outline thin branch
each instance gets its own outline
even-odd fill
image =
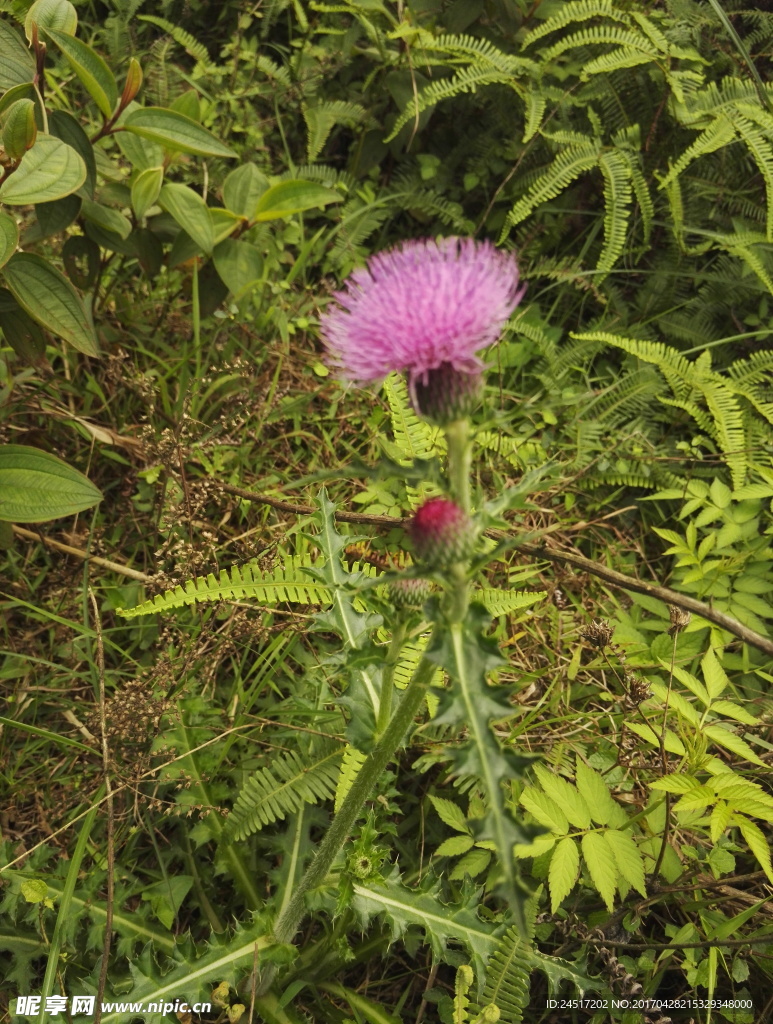
[[[773,656],[773,641],[739,622],[731,616],[719,611],[700,601],[665,587],[632,578],[580,555],[569,552],[552,550],[543,545],[518,542],[516,537],[515,548],[532,557],[568,565],[601,579],[612,586],[626,591],[642,593],[696,614],[768,654]],[[226,492],[291,514],[310,515],[315,509],[251,491],[221,482],[220,488]],[[409,518],[336,511],[336,521],[386,528],[407,525]],[[513,536],[499,530],[486,530],[486,536],[499,540],[513,540]]]

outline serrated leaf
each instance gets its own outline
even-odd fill
[[[591,824],[591,816],[588,804],[576,788],[552,772],[543,765],[535,764],[534,771],[543,789],[548,795],[561,809],[570,823],[580,829],[588,829]]]
[[[234,158],[237,154],[218,140],[206,129],[191,119],[177,112],[159,107],[146,107],[133,110],[122,123],[121,127],[127,131],[161,145],[166,149],[203,156]]]
[[[458,805],[447,799],[430,794],[429,798],[441,819],[445,824],[459,832],[470,833],[470,829],[462,810]]]
[[[88,45],[73,35],[47,27],[45,33],[56,45],[63,54],[75,73],[106,119],[110,118],[117,104],[118,96],[116,81],[108,66],[101,56]]]
[[[703,727],[704,734],[721,746],[731,751],[741,758],[763,767],[767,768],[766,763],[757,756],[747,742],[739,736],[723,728],[719,725],[710,724]]]
[[[55,335],[62,338],[79,351],[91,356],[97,355],[97,344],[93,327],[79,296],[73,287],[60,272],[40,256],[28,253],[16,253],[2,270],[5,282],[19,304],[32,318]]]
[[[633,732],[652,745],[659,746],[660,740],[660,732],[659,727],[657,730],[651,725],[646,726],[642,723],[630,721],[626,721],[626,728]],[[672,731],[667,729],[665,735],[665,747],[668,752],[681,756],[685,756],[685,750],[684,745],[679,737]]]
[[[569,823],[562,809],[545,792],[533,787],[526,787],[523,791],[519,800],[520,804],[536,818],[539,823],[549,828],[557,835],[565,835],[569,830]]]
[[[712,700],[720,696],[729,685],[729,681],[727,676],[717,658],[713,648],[709,649],[701,661],[701,666],[706,687],[709,695]],[[720,481],[714,480],[715,485]]]
[[[744,724],[753,725],[759,725],[761,720],[738,705],[726,699],[721,699],[712,702],[710,709],[712,713],[736,720]]]
[[[617,824],[621,812],[624,817],[625,813],[614,801],[601,775],[578,758],[576,765],[576,778],[577,788],[589,808],[592,820],[601,825]]]
[[[693,776],[682,774],[672,773],[664,776],[649,783],[650,788],[667,792],[684,794],[700,786],[699,781]]]
[[[469,835],[455,835],[445,840],[441,844],[435,851],[435,856],[457,856],[465,853],[473,847],[474,843],[474,838]]]
[[[258,223],[287,217],[308,210],[323,207],[332,203],[343,202],[342,194],[312,182],[297,180],[287,180],[271,187],[259,197],[251,220]]]
[[[608,910],[612,913],[617,879],[617,869],[612,851],[599,833],[595,832],[587,832],[582,837],[581,841],[583,858],[594,886],[601,896]]]
[[[0,268],[6,264],[17,248],[19,237],[18,227],[14,218],[10,215],[0,210]]]
[[[603,835],[603,840],[611,850],[618,873],[638,892],[643,896],[647,896],[644,871],[644,866],[642,856],[629,830],[607,830]]]
[[[6,178],[0,188],[0,201],[8,205],[29,205],[52,201],[77,191],[86,180],[86,165],[78,153],[71,147],[57,138],[39,133],[34,146],[25,153],[15,171]]]
[[[716,844],[721,836],[724,835],[734,811],[728,804],[723,801],[719,801],[712,809],[710,820],[710,832],[712,843]]]
[[[548,876],[548,882],[551,898],[551,912],[555,913],[564,899],[571,891],[576,882],[579,869],[580,854],[577,843],[574,838],[566,837],[557,843],[550,861]]]
[[[468,852],[454,867],[448,876],[451,881],[462,881],[468,874],[471,878],[475,878],[488,868],[491,861],[492,855],[490,851],[477,847]]]
[[[738,826],[751,851],[763,869],[769,880],[773,883],[773,867],[771,863],[771,855],[769,843],[760,828],[754,823],[740,815],[733,815],[733,824]]]
[[[15,522],[43,522],[80,512],[97,504],[102,498],[101,492],[82,474],[55,456],[32,447],[20,445],[0,445],[0,520]]]

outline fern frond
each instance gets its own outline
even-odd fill
[[[639,54],[641,59],[637,63],[659,60],[663,57],[652,45],[649,39],[636,31],[606,25],[587,28],[564,37],[540,54],[542,62],[549,63],[569,49],[605,44],[619,47],[614,53]],[[583,75],[587,74],[587,68],[594,64],[594,60],[583,66]],[[607,58],[614,54],[606,54]]]
[[[632,192],[630,170],[628,163],[616,150],[600,154],[599,163],[604,179],[605,216],[604,223],[604,245],[597,263],[597,271],[610,271],[622,253],[625,247],[631,211]]]
[[[295,812],[304,804],[333,798],[343,750],[339,744],[325,742],[313,754],[303,757],[295,751],[288,751],[273,760],[270,767],[259,769],[245,783],[225,824],[224,834],[227,839],[240,840],[270,824]]]
[[[598,166],[599,156],[597,149],[590,144],[580,146],[570,147],[559,154],[549,169],[539,178],[526,195],[516,203],[509,213],[503,230],[499,239],[499,245],[503,242],[509,233],[510,228],[518,224],[528,216],[534,208],[555,198],[582,174]]]
[[[404,378],[396,374],[390,374],[385,380],[383,386],[389,405],[392,429],[395,443],[406,461],[432,458],[444,450],[443,438],[440,430],[431,426],[417,416],[411,407],[408,395],[407,385]]]
[[[590,20],[597,17],[603,17],[627,23],[628,19],[626,14],[614,5],[613,0],[575,0],[564,4],[559,8],[559,13],[549,18],[541,25],[528,34],[525,41],[526,47],[552,33],[564,28],[572,23]]]
[[[343,757],[336,786],[334,809],[337,813],[360,770],[367,759],[367,755],[348,744],[343,753]]]
[[[126,619],[205,602],[249,599],[263,605],[272,606],[284,602],[316,605],[329,603],[332,599],[329,588],[313,580],[304,570],[312,564],[309,560],[279,566],[270,572],[264,572],[255,564],[236,565],[227,570],[223,569],[217,577],[213,574],[194,578],[132,608],[118,609],[118,613]]]
[[[668,174],[660,181],[659,188],[663,189],[668,187],[689,165],[700,157],[707,155],[725,147],[735,141],[736,137],[733,125],[727,116],[722,115],[716,118],[682,154],[676,162],[670,166]]]
[[[341,124],[350,127],[366,122],[369,118],[367,111],[360,104],[344,101],[327,101],[311,106],[304,106],[303,114],[307,127],[307,158],[310,163],[314,163],[322,150],[334,125]]]
[[[165,32],[192,57],[205,67],[211,64],[208,51],[204,45],[197,40],[192,35],[173,23],[161,17],[150,15],[139,15],[138,20],[145,21],[155,25]]]
[[[500,1010],[500,1024],[522,1024],[524,1009],[530,996],[530,976],[534,966],[533,960],[529,955],[531,945],[522,938],[517,928],[511,927],[500,940],[496,950],[490,957],[487,964],[486,980],[483,991],[483,1004],[494,1004]]]
[[[495,588],[482,588],[473,592],[473,599],[481,602],[489,613],[494,617],[508,614],[514,611],[524,609],[544,599],[548,593],[544,591],[512,591]]]

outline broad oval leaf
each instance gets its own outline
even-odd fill
[[[14,253],[18,244],[19,234],[18,227],[14,218],[8,214],[0,211],[0,267],[4,266]]]
[[[0,19],[0,92],[32,82],[35,75],[35,62],[31,53],[18,34],[9,24]]]
[[[32,33],[33,25],[37,26],[38,30],[57,30],[73,36],[77,30],[78,18],[75,7],[67,0],[35,0],[27,13],[25,20],[25,33],[28,40],[32,43]]]
[[[214,248],[214,262],[218,275],[236,299],[246,290],[260,279],[263,271],[263,256],[256,246],[241,240],[227,238]]]
[[[158,107],[146,107],[133,110],[123,122],[122,129],[160,144],[170,150],[198,155],[229,158],[234,158],[237,154],[218,140],[206,129],[191,119],[177,112]]]
[[[32,148],[25,153],[17,169],[0,185],[0,201],[8,205],[31,205],[55,200],[77,191],[86,179],[86,164],[75,150],[57,138],[41,134]]]
[[[65,57],[75,73],[105,118],[109,118],[115,109],[118,97],[117,86],[114,76],[101,56],[85,43],[73,35],[48,27],[46,32]]]
[[[97,355],[97,342],[93,327],[77,292],[62,274],[42,257],[28,253],[16,253],[2,270],[5,282],[19,304],[31,317],[55,335],[61,337],[79,351],[91,356]]]
[[[47,203],[36,204],[35,211],[37,220],[23,233],[22,244],[26,245],[62,232],[73,222],[80,213],[81,205],[81,198],[76,193]]]
[[[259,199],[251,220],[260,222],[283,218],[309,209],[322,207],[328,204],[341,202],[343,198],[339,193],[314,183],[301,180],[291,180],[282,182],[268,189]]]
[[[161,188],[158,200],[161,207],[169,213],[205,253],[211,254],[214,246],[214,231],[209,209],[201,196],[189,187],[181,184],[166,184]]]
[[[251,220],[261,197],[269,188],[269,180],[254,163],[245,163],[230,173],[225,180],[223,187],[223,201],[227,209],[241,217]]]
[[[75,150],[84,162],[86,169],[86,178],[81,187],[77,190],[78,194],[85,198],[93,198],[96,182],[96,161],[93,148],[86,133],[75,117],[66,111],[56,110],[49,113],[49,133],[59,139]]]
[[[102,500],[102,493],[82,474],[57,457],[29,446],[17,445],[0,445],[0,520],[15,522],[42,522],[76,513],[92,507]]]
[[[132,207],[137,218],[142,219],[148,210],[157,202],[163,182],[164,170],[162,166],[158,166],[145,169],[138,174],[131,186],[131,197]]]

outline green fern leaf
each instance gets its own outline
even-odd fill
[[[630,168],[627,161],[616,150],[600,154],[599,163],[604,179],[605,216],[604,223],[604,245],[597,264],[597,271],[610,271],[624,250],[627,238],[627,232],[631,211],[632,190]]]
[[[530,944],[523,939],[516,928],[510,928],[501,939],[496,950],[488,960],[482,1003],[495,1005],[499,1010],[501,1024],[522,1024],[524,1009],[529,999],[530,989],[530,975],[535,966],[530,956]]]
[[[138,15],[138,20],[149,22],[159,27],[170,36],[192,57],[205,66],[211,64],[207,48],[197,40],[189,33],[166,19],[151,15]]]
[[[367,757],[364,753],[349,745],[344,750],[340,773],[336,786],[334,809],[337,813]]]
[[[359,104],[343,101],[328,101],[311,106],[304,106],[303,115],[306,122],[308,134],[308,151],[307,158],[310,164],[314,163],[322,150],[334,125],[341,124],[351,127],[367,121],[368,115],[364,107]]]
[[[599,17],[604,17],[623,22],[627,22],[627,16],[620,8],[616,8],[612,0],[576,0],[576,2],[569,2],[562,5],[559,9],[559,13],[549,18],[527,36],[525,43],[527,47],[555,31],[560,30],[573,23],[590,20]]]
[[[200,603],[227,600],[251,600],[263,605],[272,606],[282,603],[320,604],[325,605],[331,602],[331,593],[328,587],[315,581],[304,570],[312,563],[308,562],[288,563],[265,573],[252,563],[221,570],[217,577],[213,574],[192,579],[187,582],[129,609],[118,609],[118,613],[127,619]]]
[[[474,592],[473,598],[480,601],[491,615],[495,617],[508,614],[514,611],[524,609],[546,598],[548,592],[542,591],[529,592],[523,591],[515,591],[493,588],[482,588]]]
[[[499,245],[505,240],[511,228],[521,222],[537,207],[555,198],[582,174],[598,166],[599,154],[595,146],[588,145],[572,147],[560,153],[547,172],[542,175],[523,198],[518,201],[509,213],[504,227],[499,239]]]
[[[240,840],[270,824],[295,812],[305,803],[334,798],[342,755],[341,745],[331,742],[320,746],[314,754],[303,757],[295,751],[288,751],[272,761],[270,766],[256,771],[245,783],[226,822],[224,834],[227,839]]]

